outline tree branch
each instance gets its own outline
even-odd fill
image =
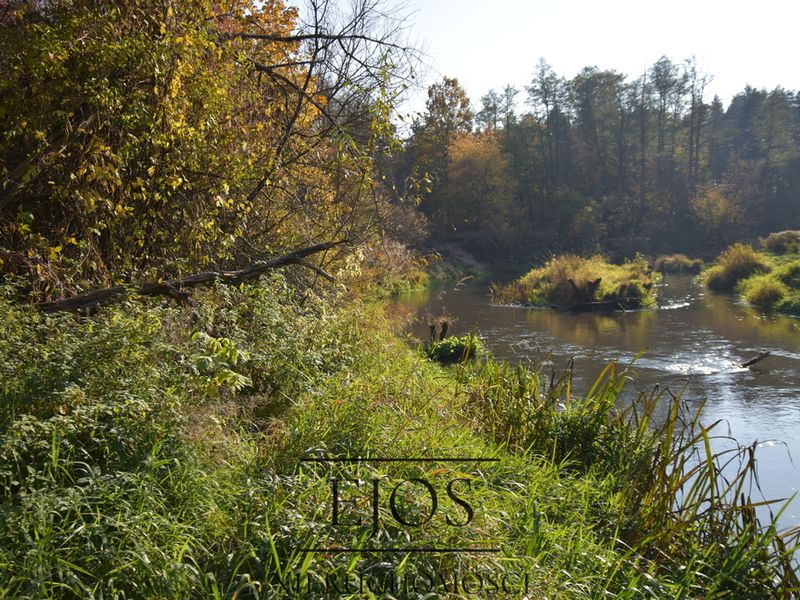
[[[254,279],[271,269],[290,264],[297,264],[313,270],[327,279],[333,281],[333,277],[322,269],[304,260],[308,256],[324,251],[347,242],[345,238],[338,241],[322,243],[297,250],[269,260],[257,263],[236,271],[208,271],[160,282],[151,282],[143,284],[133,291],[138,294],[150,296],[161,295],[170,296],[184,302],[192,303],[185,289],[218,281],[225,284],[235,284]],[[126,286],[114,286],[78,295],[67,299],[37,304],[38,309],[46,313],[73,311],[92,308],[105,303],[130,291]]]

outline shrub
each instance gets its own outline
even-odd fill
[[[663,255],[657,258],[654,266],[655,270],[664,273],[688,273],[699,274],[705,263],[700,259],[694,259],[682,254],[673,254],[671,255]]]
[[[736,243],[725,250],[717,259],[715,265],[708,269],[705,274],[707,287],[715,291],[733,291],[738,283],[754,274],[761,272],[766,272],[770,270],[764,256],[758,253],[749,245]]]
[[[484,350],[483,344],[477,336],[470,334],[461,337],[453,336],[440,341],[435,342],[428,348],[427,353],[428,357],[432,360],[446,364],[471,360]]]
[[[751,304],[763,309],[770,310],[789,293],[789,289],[780,281],[770,274],[755,276],[747,280],[743,284],[743,290],[745,299]]]
[[[776,277],[783,283],[789,287],[796,290],[800,290],[800,260],[794,260],[783,265],[778,269],[776,271]]]
[[[800,252],[800,230],[786,230],[779,232],[773,233],[761,240],[761,245],[765,250],[774,254],[783,254]]]

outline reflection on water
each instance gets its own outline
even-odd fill
[[[658,383],[683,392],[684,399],[697,403],[706,398],[705,422],[724,421],[718,434],[729,434],[743,444],[762,442],[757,454],[764,493],[769,498],[789,497],[800,488],[800,467],[793,464],[794,457],[800,459],[800,318],[762,314],[728,296],[712,295],[693,282],[691,276],[667,276],[660,288],[660,310],[602,314],[557,312],[552,310],[492,305],[488,285],[474,283],[454,290],[453,286],[411,294],[401,300],[418,311],[420,318],[413,332],[424,339],[428,334],[426,318],[445,313],[453,317],[452,334],[459,335],[475,329],[498,358],[561,367],[574,357],[575,390],[584,391],[609,361],[629,362],[642,350],[646,351],[636,363],[639,378],[629,395]],[[784,527],[800,523],[800,500],[796,500],[780,521]],[[748,369],[739,365],[767,350],[772,356]]]

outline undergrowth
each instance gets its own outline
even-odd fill
[[[482,582],[484,595],[505,577],[518,585],[495,590],[498,597],[787,597],[799,588],[792,561],[797,537],[755,519],[757,500],[749,497],[755,471],[754,448],[714,455],[715,430],[668,393],[656,390],[620,407],[619,394],[632,372],[611,364],[584,398],[572,394],[570,369],[548,376],[487,358],[451,367],[437,366],[394,334],[380,307],[342,299],[336,293],[297,293],[278,275],[257,285],[197,294],[198,309],[179,308],[151,300],[134,299],[101,310],[93,317],[45,316],[15,304],[7,287],[0,303],[0,394],[0,598],[242,598],[359,597],[359,581],[378,596],[421,597],[426,577],[435,577],[438,597],[466,597]],[[498,548],[497,553],[403,553],[378,549],[434,546]],[[345,524],[332,527],[332,476],[340,479]],[[362,458],[460,458],[461,462],[370,462]],[[426,522],[431,500],[420,479],[439,491],[439,511]],[[402,518],[420,525],[403,525],[387,504],[395,488]],[[380,489],[377,514],[368,502],[374,480]],[[469,503],[473,516],[447,492]]]

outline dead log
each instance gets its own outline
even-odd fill
[[[173,297],[184,303],[191,303],[191,299],[185,289],[216,282],[232,285],[257,278],[267,271],[284,265],[297,264],[313,270],[327,279],[333,280],[332,276],[319,267],[304,260],[308,256],[327,250],[346,242],[346,240],[328,242],[300,249],[266,261],[258,262],[239,270],[231,271],[208,271],[159,282],[148,282],[137,287],[115,286],[84,293],[67,299],[37,304],[38,309],[46,313],[75,311],[83,309],[92,309],[130,291],[139,295],[154,296],[161,295]]]
[[[759,354],[756,358],[751,359],[741,364],[741,368],[747,368],[752,366],[763,360],[772,354],[768,351],[767,352],[763,352]]]

